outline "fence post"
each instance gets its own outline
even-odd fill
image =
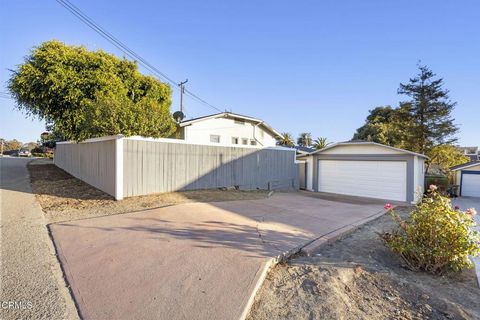
[[[123,144],[124,142],[123,135],[118,135],[115,140],[115,196],[115,200],[122,200],[123,198],[123,148]]]

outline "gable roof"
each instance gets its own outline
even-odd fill
[[[281,137],[281,133],[280,133],[264,122],[263,120],[255,118],[234,113],[230,112],[223,112],[219,113],[196,118],[191,119],[180,122],[178,126],[183,127],[202,121],[213,119],[222,118],[239,119],[256,123],[262,126],[272,133],[273,133],[275,137]]]
[[[316,154],[334,148],[338,146],[351,145],[373,145],[382,147],[401,152],[416,156],[417,156],[428,159],[428,157],[422,154],[418,153],[417,153],[403,149],[393,147],[374,142],[368,141],[349,141],[345,142],[341,142],[332,144],[322,149],[313,152],[310,154]]]
[[[455,171],[462,169],[463,169],[475,166],[480,165],[480,161],[473,161],[462,164],[454,166],[450,168],[450,170]]]

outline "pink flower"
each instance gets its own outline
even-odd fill
[[[388,203],[384,205],[384,209],[387,210],[391,210],[393,207],[393,205],[389,203]]]
[[[432,191],[432,192],[437,190],[438,189],[436,185],[433,184],[429,186],[429,190]]]
[[[474,217],[477,213],[475,209],[476,208],[470,208],[466,210],[465,213],[466,214],[472,217]]]

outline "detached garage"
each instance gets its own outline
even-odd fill
[[[310,179],[312,183],[307,183],[309,190],[313,191],[348,195],[398,201],[413,202],[417,200],[417,192],[423,193],[424,177],[424,162],[426,158],[424,155],[372,142],[342,142],[327,147],[307,155],[298,157],[299,160],[304,160],[313,166],[306,179]]]
[[[460,186],[458,195],[468,197],[480,197],[480,161],[475,161],[453,167],[451,169],[454,173],[455,184]]]

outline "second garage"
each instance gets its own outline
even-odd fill
[[[371,142],[345,142],[336,144],[301,157],[313,165],[311,177],[312,181],[310,190],[313,191],[348,195],[406,202],[415,202],[423,192],[424,176],[424,162],[426,158],[424,155]]]
[[[459,195],[466,197],[480,197],[480,161],[475,161],[456,166],[451,168],[454,173],[454,178],[455,184],[459,185]]]

